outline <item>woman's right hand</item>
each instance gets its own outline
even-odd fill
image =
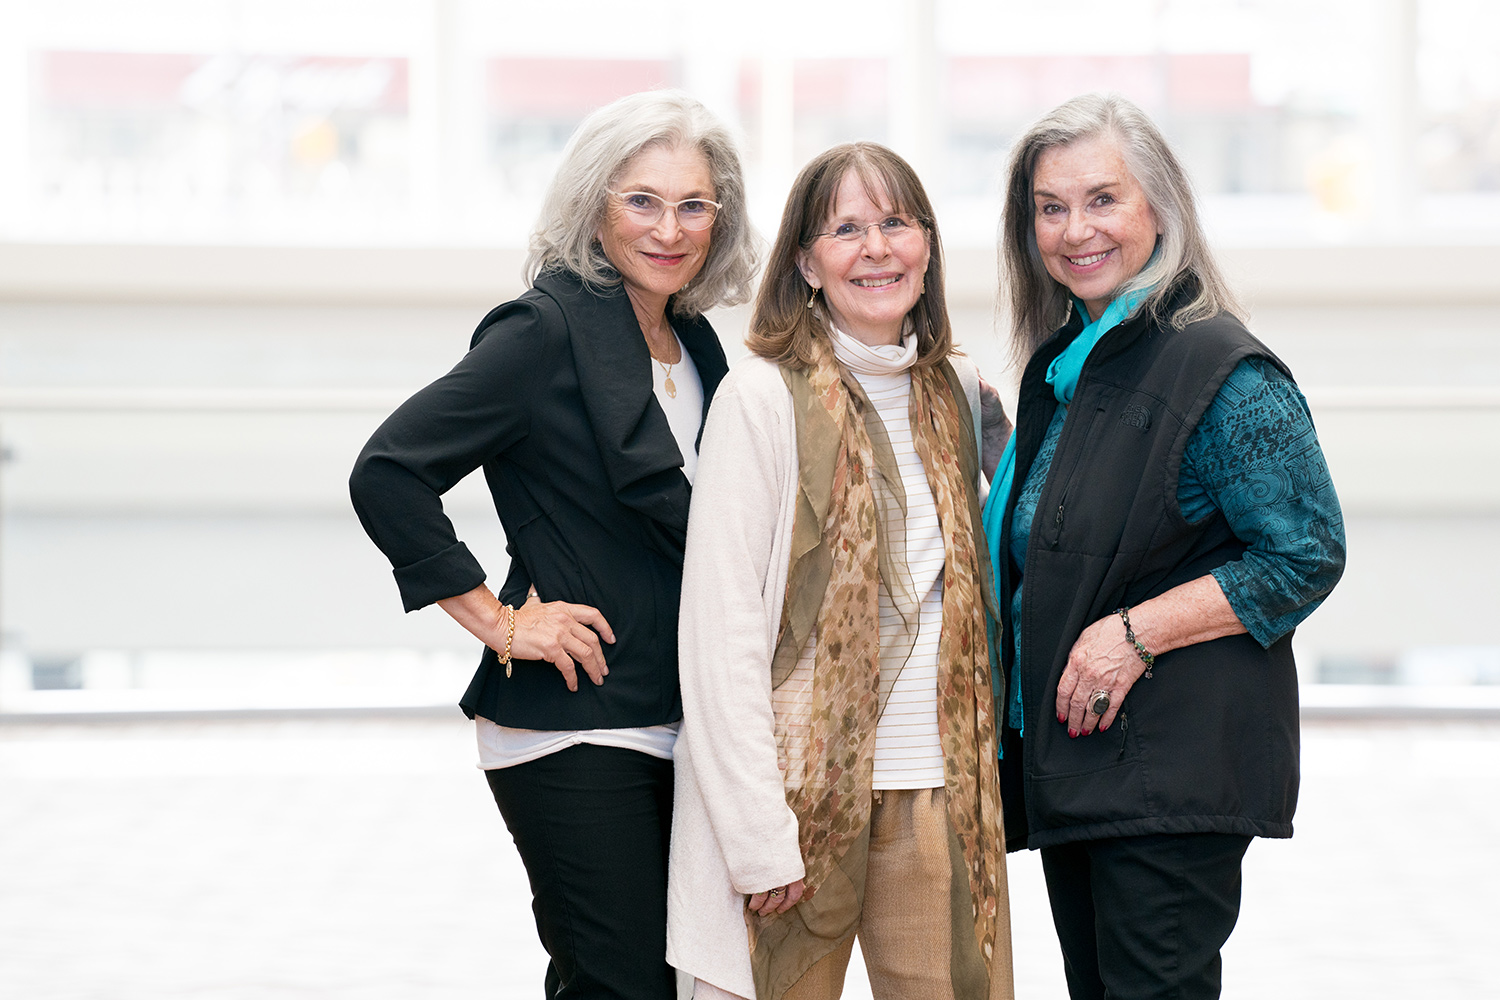
[[[602,613],[592,606],[557,601],[544,603],[533,592],[525,603],[515,610],[515,631],[511,645],[512,658],[527,660],[544,660],[552,663],[563,676],[569,690],[577,692],[578,686],[576,662],[595,685],[601,685],[609,671],[603,655],[600,640],[615,643],[614,633]]]
[[[979,387],[982,438],[979,443],[982,469],[987,479],[993,480],[1001,458],[1013,430],[1012,423],[1006,414],[998,391],[980,376]]]
[[[747,906],[750,910],[763,917],[784,913],[798,903],[802,897],[805,889],[804,880],[799,879],[789,884],[750,895]]]

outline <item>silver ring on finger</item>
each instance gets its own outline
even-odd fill
[[[1111,702],[1110,694],[1108,690],[1100,689],[1091,694],[1088,706],[1090,711],[1097,716],[1102,717],[1109,709]]]

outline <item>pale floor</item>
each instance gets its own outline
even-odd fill
[[[13,1000],[176,998],[530,998],[539,997],[543,960],[531,923],[525,878],[474,761],[471,730],[455,719],[0,725],[0,996]],[[1500,997],[1494,967],[1500,826],[1500,723],[1318,723],[1305,728],[1303,793],[1295,840],[1255,843],[1246,861],[1244,913],[1225,954],[1226,999]],[[1011,856],[1018,995],[1024,1000],[1065,996],[1036,855]],[[868,986],[852,975],[847,997],[869,997]]]

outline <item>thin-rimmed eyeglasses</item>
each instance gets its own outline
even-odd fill
[[[814,234],[812,238],[828,237],[846,243],[862,242],[867,239],[870,228],[877,228],[885,239],[893,242],[923,232],[922,227],[916,220],[896,215],[891,215],[876,223],[862,224],[851,222],[844,222],[831,231]]]
[[[690,198],[674,202],[668,201],[653,193],[641,191],[616,192],[612,190],[608,192],[619,199],[626,214],[633,221],[643,225],[654,225],[661,220],[667,208],[673,208],[679,226],[685,230],[700,231],[710,228],[722,204],[702,198]]]

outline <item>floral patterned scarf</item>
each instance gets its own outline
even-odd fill
[[[880,635],[879,586],[890,578],[893,600],[905,570],[903,553],[889,551],[884,526],[906,516],[895,459],[878,416],[855,378],[839,365],[829,344],[820,340],[819,364],[805,371],[782,370],[793,397],[799,457],[799,488],[782,625],[772,669],[773,687],[785,682],[814,628],[818,636],[810,702],[798,707],[809,736],[805,767],[785,773],[787,801],[798,817],[807,890],[800,905],[781,917],[750,916],[753,964],[759,1000],[778,998],[810,967],[858,927],[870,826],[875,735],[883,703],[880,669],[881,646],[893,637]],[[937,703],[954,860],[967,870],[968,900],[955,900],[954,917],[973,923],[954,927],[952,963],[956,996],[983,996],[998,933],[1006,933],[1004,850],[984,602],[990,592],[979,508],[972,485],[977,477],[977,453],[971,421],[951,365],[911,369],[909,413],[914,444],[933,493],[945,546]],[[778,741],[789,728],[778,718]],[[895,637],[910,651],[910,636]]]

